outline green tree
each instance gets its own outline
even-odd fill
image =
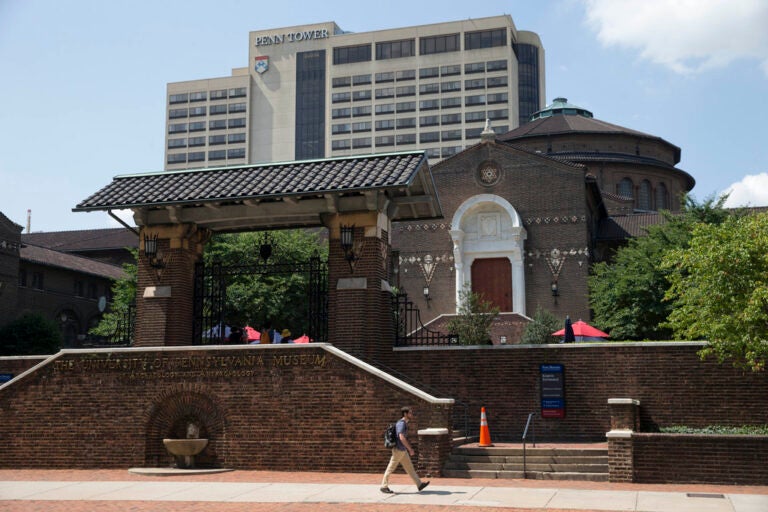
[[[544,344],[555,343],[559,340],[551,334],[561,328],[560,321],[556,316],[549,311],[538,306],[531,321],[526,327],[523,334],[521,342],[524,344]]]
[[[610,331],[613,339],[655,340],[670,339],[673,330],[667,325],[666,321],[674,306],[663,299],[670,285],[669,276],[674,270],[660,264],[668,251],[688,246],[694,227],[700,224],[719,224],[730,215],[723,207],[726,195],[718,199],[710,198],[699,204],[690,196],[684,196],[682,210],[678,215],[662,211],[663,222],[647,228],[647,235],[629,240],[628,244],[617,251],[612,262],[601,262],[594,265],[589,280],[590,305],[594,312],[596,322]]]
[[[112,295],[109,311],[104,314],[99,324],[91,329],[89,333],[107,338],[119,334],[118,331],[131,329],[126,321],[129,309],[135,302],[136,297],[137,277],[137,263],[126,263],[122,265],[125,276],[114,282],[111,289]],[[130,249],[136,262],[138,258],[138,253],[137,249]]]
[[[8,356],[23,355],[49,355],[58,352],[62,345],[62,334],[57,324],[38,313],[27,313],[5,325],[0,331],[0,355]]]
[[[486,344],[490,342],[490,325],[499,312],[499,308],[493,306],[490,302],[482,300],[482,296],[466,288],[459,293],[461,302],[457,316],[449,321],[447,328],[449,332],[458,335],[460,345],[473,345]]]
[[[225,322],[235,325],[250,325],[257,328],[270,320],[275,327],[289,327],[295,336],[307,331],[308,325],[305,308],[307,301],[308,276],[300,273],[287,272],[283,273],[252,274],[245,273],[228,278],[225,302]],[[315,256],[327,260],[327,244],[321,241],[318,232],[305,230],[283,230],[264,233],[255,232],[215,235],[204,251],[206,265],[218,260],[224,265],[256,266],[264,263],[261,253],[261,246],[269,244],[271,251],[268,263],[304,262]]]
[[[689,246],[668,252],[664,260],[664,268],[669,270],[671,285],[665,297],[675,306],[669,317],[668,325],[679,338],[691,340],[707,339],[709,343],[701,352],[702,357],[715,356],[720,362],[731,360],[737,366],[751,369],[755,371],[764,370],[768,356],[768,213],[730,217],[720,225],[702,224],[695,226]]]

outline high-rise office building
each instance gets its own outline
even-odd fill
[[[517,30],[509,15],[360,33],[344,32],[333,22],[257,31],[249,33],[249,67],[233,69],[231,76],[167,84],[166,170],[296,160],[424,148],[432,161],[450,156],[477,142],[488,118],[498,134],[525,123],[531,114],[544,107],[544,50],[536,33]]]

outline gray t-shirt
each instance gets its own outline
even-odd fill
[[[408,426],[404,419],[400,419],[396,424],[397,441],[396,446],[398,450],[406,451],[406,447],[402,442],[400,438],[400,434],[407,436]]]

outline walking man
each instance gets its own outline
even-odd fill
[[[408,407],[401,408],[402,418],[397,422],[396,426],[397,440],[396,445],[392,450],[391,458],[384,474],[380,490],[384,493],[394,493],[389,487],[389,477],[397,468],[401,464],[407,473],[413,480],[419,492],[429,485],[429,481],[423,482],[419,477],[414,468],[410,457],[414,455],[414,451],[408,440],[408,424],[414,417],[413,411]]]

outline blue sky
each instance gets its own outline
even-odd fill
[[[698,181],[692,193],[700,200],[732,189],[730,204],[768,205],[768,3],[764,0],[613,0],[411,1],[392,0],[378,4],[377,13],[360,1],[301,2],[297,1],[263,2],[228,0],[204,1],[0,0],[0,98],[0,211],[18,224],[26,225],[26,209],[32,209],[32,231],[71,230],[117,226],[105,213],[72,213],[71,208],[120,174],[163,170],[166,83],[230,75],[232,68],[247,66],[249,31],[333,20],[344,30],[359,32],[505,14],[511,15],[518,29],[539,33],[546,51],[546,104],[559,96],[592,111],[598,119],[661,137],[683,149],[679,166]]]

